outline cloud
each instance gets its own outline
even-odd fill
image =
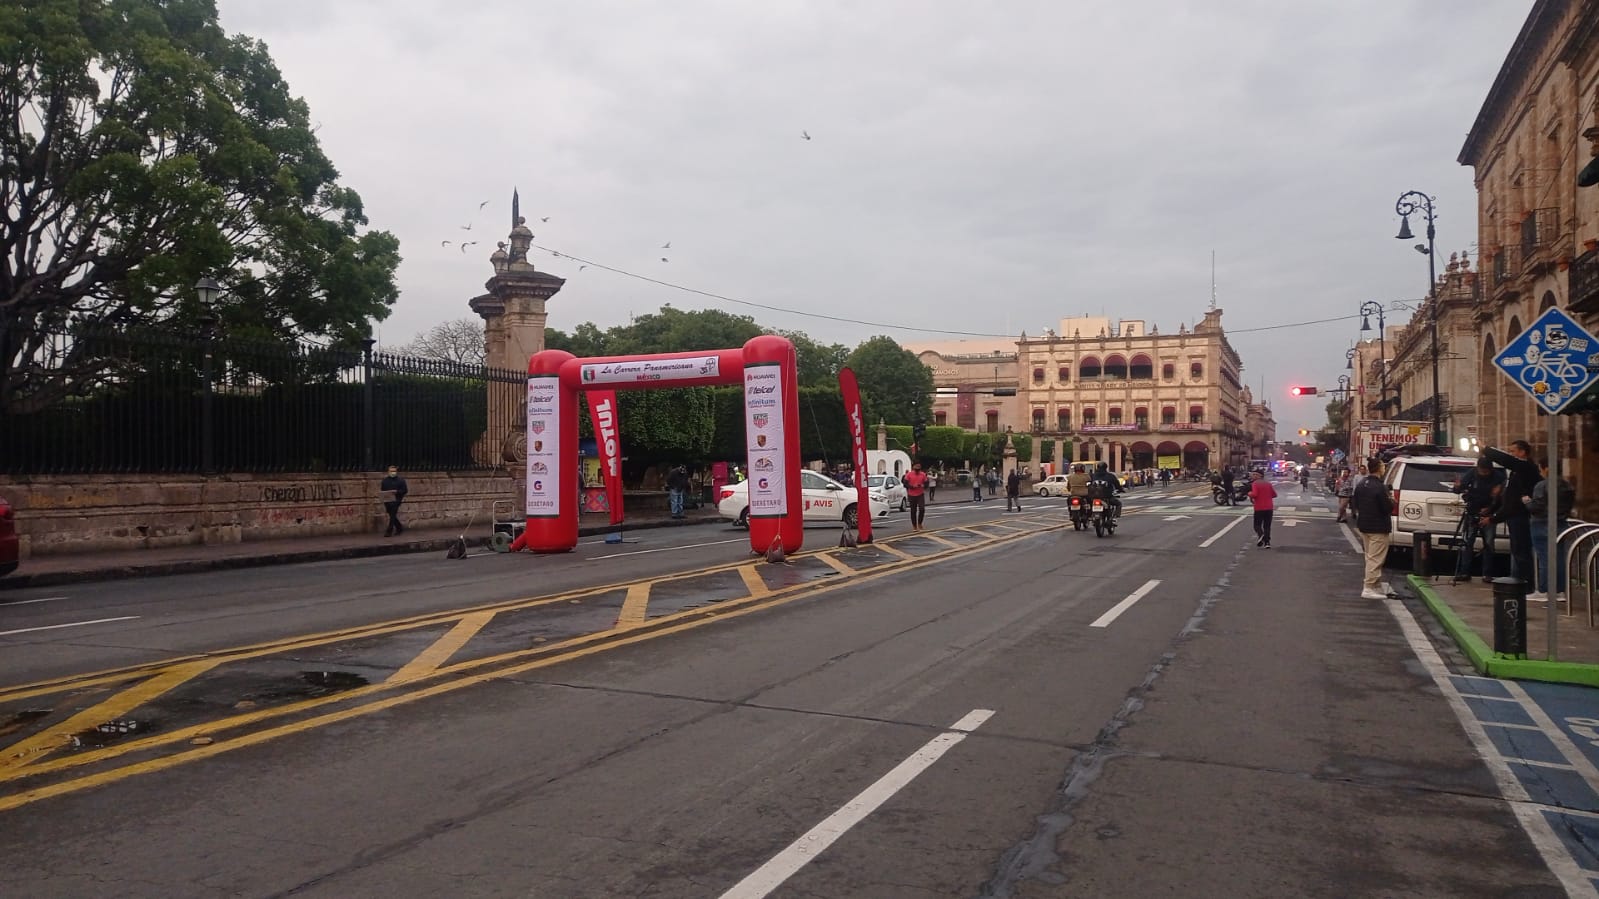
[[[1219,300],[1231,329],[1353,314],[1360,301],[1414,299],[1426,290],[1425,262],[1394,239],[1393,199],[1412,187],[1438,196],[1441,253],[1475,243],[1472,174],[1454,159],[1526,11],[1517,4],[1404,2],[1361,0],[1336,7],[1268,2],[1126,4],[813,2],[632,4],[615,0],[536,7],[511,2],[218,0],[224,27],[265,39],[295,92],[307,98],[327,150],[378,226],[402,238],[401,299],[381,336],[390,344],[462,314],[491,271],[485,258],[509,228],[509,194],[515,184],[540,245],[725,295],[831,315],[982,332],[1032,330],[1084,311],[1145,319],[1168,331],[1199,319],[1210,300],[1210,254],[1216,251]],[[1287,398],[1285,384],[1334,382],[1359,321],[1236,335],[1249,383],[1274,403],[1283,433],[1320,423],[1321,411]],[[551,325],[614,324],[667,303],[693,308],[708,300],[539,255],[535,264],[571,279],[550,304]],[[822,339],[853,344],[883,330],[725,306]],[[479,245],[466,254],[438,245],[469,222]]]

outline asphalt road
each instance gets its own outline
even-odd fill
[[[1358,600],[1359,559],[1318,500],[1287,489],[1273,550],[1255,549],[1245,510],[1217,509],[1201,498],[1133,492],[1121,530],[1104,540],[1058,527],[1059,502],[1029,502],[1014,539],[829,586],[773,606],[248,746],[0,812],[4,895],[713,897],[1156,896],[1565,896],[1402,628],[1403,604]],[[701,528],[645,535],[624,546],[587,545],[565,557],[385,558],[110,584],[7,599],[52,601],[0,606],[0,632],[127,616],[126,620],[0,635],[0,685],[737,560],[748,550],[739,532]],[[1005,518],[1003,502],[937,507],[928,524],[936,529]],[[831,546],[834,532],[816,529],[806,539]]]

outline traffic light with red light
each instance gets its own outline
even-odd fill
[[[1294,397],[1310,396],[1318,394],[1318,388],[1313,386],[1294,386],[1289,389],[1290,395]]]

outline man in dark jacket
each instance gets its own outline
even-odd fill
[[[1007,511],[1011,511],[1014,503],[1014,510],[1018,512],[1022,511],[1020,501],[1020,488],[1022,477],[1018,469],[1012,469],[1006,479]]]
[[[380,491],[383,495],[384,506],[389,518],[385,536],[394,536],[404,532],[404,527],[398,518],[398,512],[408,492],[408,487],[404,478],[399,475],[396,466],[390,465],[387,470],[387,475],[380,484]]]
[[[1224,465],[1221,474],[1221,482],[1226,500],[1226,505],[1235,505],[1234,486],[1235,477],[1233,469],[1230,465]]]
[[[1457,547],[1454,583],[1462,583],[1470,580],[1470,571],[1476,540],[1480,536],[1483,542],[1482,572],[1485,581],[1491,580],[1494,534],[1493,527],[1481,527],[1480,518],[1490,512],[1495,499],[1495,490],[1503,488],[1505,480],[1504,473],[1495,469],[1491,461],[1485,457],[1479,459],[1475,468],[1458,480],[1453,492],[1462,496],[1465,505],[1460,526],[1460,543]]]
[[[1382,582],[1382,570],[1391,542],[1391,529],[1392,501],[1389,492],[1378,474],[1382,469],[1379,461],[1369,460],[1366,471],[1370,475],[1361,478],[1354,488],[1350,501],[1350,510],[1354,515],[1356,528],[1360,534],[1365,553],[1365,566],[1362,599],[1387,599],[1388,593]]]
[[[1541,479],[1537,466],[1531,459],[1531,446],[1524,440],[1512,441],[1510,453],[1489,447],[1482,454],[1491,461],[1505,468],[1508,473],[1504,488],[1490,515],[1478,520],[1483,524],[1504,522],[1509,536],[1511,561],[1510,576],[1528,582],[1530,588],[1535,576],[1533,564],[1530,525],[1527,505],[1531,500],[1533,489]]]
[[[685,466],[680,464],[672,468],[668,474],[666,480],[669,497],[670,514],[672,519],[681,519],[685,518],[684,508],[686,495],[690,484],[689,476]]]

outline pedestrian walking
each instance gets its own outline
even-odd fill
[[[1552,596],[1558,602],[1565,594],[1567,579],[1565,554],[1557,552],[1557,568],[1552,587],[1549,574],[1547,557],[1551,533],[1548,528],[1548,496],[1551,480],[1547,460],[1539,460],[1538,465],[1542,479],[1534,488],[1527,506],[1531,544],[1537,576],[1537,591],[1527,596],[1527,601],[1544,602]],[[1553,539],[1558,540],[1559,535],[1567,526],[1567,520],[1575,502],[1575,489],[1563,477],[1558,480],[1556,507],[1557,519]]]
[[[922,530],[925,516],[925,500],[924,491],[929,489],[930,477],[923,472],[921,462],[914,462],[911,471],[903,476],[902,483],[906,490],[912,530],[917,531]]]
[[[1491,447],[1483,451],[1484,456],[1507,470],[1506,482],[1489,519],[1493,523],[1505,523],[1509,538],[1511,562],[1510,576],[1527,582],[1531,590],[1536,574],[1532,557],[1530,522],[1527,506],[1531,501],[1533,489],[1541,479],[1537,465],[1531,461],[1531,445],[1524,440],[1512,441],[1510,453]]]
[[[1254,511],[1254,529],[1257,536],[1257,547],[1271,548],[1271,530],[1276,492],[1270,483],[1265,480],[1264,473],[1258,470],[1251,470],[1249,495]]]
[[[1012,469],[1006,480],[1007,511],[1012,511],[1013,504],[1016,512],[1022,511],[1020,500],[1020,489],[1022,481],[1022,476],[1018,470]]]
[[[1350,507],[1363,545],[1365,560],[1362,599],[1387,599],[1388,591],[1382,580],[1382,572],[1391,543],[1391,517],[1393,509],[1391,495],[1376,473],[1380,470],[1380,464],[1374,460],[1367,463],[1367,473],[1353,489],[1350,501]]]
[[[927,477],[926,490],[926,502],[930,504],[934,501],[939,480],[938,472],[934,471],[925,472]]]
[[[399,475],[397,466],[392,465],[388,467],[386,477],[380,482],[380,492],[383,497],[383,504],[388,516],[388,522],[384,537],[395,536],[402,533],[405,529],[399,518],[399,511],[408,491],[408,486],[404,478]]]
[[[685,519],[684,506],[689,483],[688,473],[685,466],[678,464],[667,474],[666,482],[669,498],[671,519]]]
[[[1496,469],[1488,458],[1479,458],[1476,467],[1458,480],[1452,491],[1462,497],[1464,504],[1460,525],[1459,543],[1456,548],[1456,567],[1453,583],[1458,584],[1468,582],[1477,540],[1481,538],[1483,545],[1481,572],[1485,583],[1492,580],[1491,572],[1493,557],[1494,530],[1491,526],[1483,527],[1480,521],[1483,515],[1491,513],[1496,491],[1501,490],[1504,483],[1504,473]]]
[[[1360,480],[1364,480],[1367,474],[1363,471],[1357,474],[1346,468],[1342,473],[1337,492],[1339,500],[1339,509],[1336,522],[1345,522],[1348,518],[1348,513],[1354,490]]]
[[[990,468],[987,475],[988,492],[990,496],[996,496],[1000,480],[997,470]]]
[[[971,475],[971,484],[973,492],[972,502],[980,502],[982,499],[982,490],[983,476],[974,470]]]

